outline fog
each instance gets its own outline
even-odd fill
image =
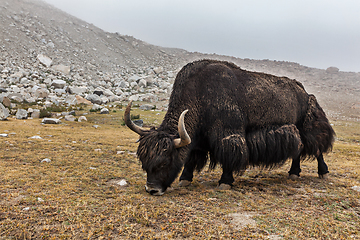
[[[351,71],[360,72],[360,0],[300,0],[272,0],[225,0],[221,1],[207,0],[155,0],[151,1],[139,0],[44,0],[68,13],[95,25],[109,32],[117,32],[124,35],[130,35],[149,43],[165,47],[174,47],[192,51],[207,53],[213,53],[251,59],[265,59],[296,62],[307,66],[325,69],[331,66],[337,67],[342,71]]]

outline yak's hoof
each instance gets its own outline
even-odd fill
[[[298,175],[294,174],[290,174],[289,176],[289,180],[290,179],[294,181],[299,179],[300,177]]]
[[[186,187],[190,185],[191,183],[191,181],[186,180],[182,180],[180,181],[178,186],[181,187]]]
[[[324,173],[326,174],[319,174],[319,178],[322,179],[326,179],[324,180],[328,179],[328,173]]]
[[[223,183],[222,183],[216,188],[219,190],[230,190],[231,189],[231,185]]]

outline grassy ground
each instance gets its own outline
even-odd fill
[[[219,168],[212,172],[205,170],[195,176],[194,184],[187,188],[177,188],[177,181],[173,184],[173,188],[160,197],[151,196],[144,191],[146,177],[135,155],[137,135],[121,125],[123,111],[117,110],[108,115],[102,115],[95,113],[88,115],[88,122],[64,122],[59,125],[41,125],[41,119],[21,120],[11,119],[0,123],[0,133],[7,133],[9,137],[0,137],[0,239],[185,239],[351,239],[360,239],[360,194],[351,187],[360,186],[360,124],[353,122],[333,122],[338,137],[332,153],[324,157],[330,168],[329,180],[320,180],[317,176],[317,164],[313,162],[303,162],[302,167],[302,176],[298,181],[287,180],[288,163],[281,168],[270,171],[261,171],[255,168],[248,170],[242,177],[237,177],[234,188],[228,191],[219,191],[215,190],[220,174]],[[140,114],[146,125],[158,125],[164,116],[164,112],[134,110],[133,114]],[[125,179],[128,183],[126,187],[118,185],[115,181]],[[38,135],[43,139],[31,139]],[[46,158],[52,162],[40,162]]]

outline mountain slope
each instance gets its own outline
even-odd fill
[[[33,72],[47,72],[48,68],[41,65],[37,55],[42,54],[52,59],[52,65],[62,64],[71,68],[70,78],[81,77],[85,81],[91,80],[100,81],[110,77],[118,77],[127,78],[134,74],[146,72],[148,68],[161,66],[166,71],[175,71],[188,62],[199,58],[212,58],[231,61],[248,70],[265,72],[281,76],[287,76],[301,81],[309,92],[316,95],[320,103],[333,118],[348,117],[356,119],[360,118],[360,73],[339,72],[335,67],[325,70],[306,67],[296,63],[276,61],[243,59],[231,57],[188,52],[184,50],[155,46],[129,36],[122,35],[118,33],[109,33],[38,0],[0,0],[0,72],[7,69],[15,72],[19,69],[26,69]]]

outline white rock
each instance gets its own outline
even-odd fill
[[[106,88],[103,92],[106,97],[107,95],[107,97],[115,95],[111,90],[107,89]]]
[[[75,121],[75,116],[71,115],[66,115],[65,118],[66,121]]]
[[[137,94],[135,95],[133,95],[129,97],[129,101],[139,101],[139,95]]]
[[[102,100],[101,100],[100,96],[99,96],[95,94],[90,94],[85,98],[95,104],[102,104]]]
[[[134,88],[139,85],[135,82],[131,82],[130,86],[132,87],[130,88]]]
[[[154,70],[155,73],[158,74],[164,71],[163,67],[159,66],[161,67],[155,67]]]
[[[0,134],[0,137],[8,137],[8,134]]]
[[[121,186],[125,186],[128,185],[127,181],[125,179],[122,179],[116,183]]]
[[[360,186],[354,186],[350,188],[356,191],[360,192]]]
[[[62,80],[54,80],[53,82],[52,80],[51,86],[54,86],[55,89],[63,89],[66,85],[66,81]]]
[[[87,118],[85,116],[81,116],[78,118],[78,122],[87,121]]]
[[[2,121],[7,119],[9,117],[10,113],[8,109],[4,107],[2,103],[0,103],[0,120],[2,120]]]
[[[100,114],[109,114],[109,110],[107,108],[103,108],[102,110],[101,108]]]
[[[29,137],[29,139],[44,139],[42,137],[35,135],[36,136]]]
[[[28,117],[28,112],[24,109],[18,109],[16,113],[16,118],[19,119],[27,119]]]
[[[45,66],[48,67],[50,67],[52,63],[52,59],[42,54],[39,54],[37,57],[37,58],[40,62],[41,63]]]
[[[57,124],[61,123],[61,120],[54,118],[44,118],[42,121],[43,124]]]
[[[41,161],[43,164],[43,162],[50,163],[52,161],[48,158],[46,158]]]

